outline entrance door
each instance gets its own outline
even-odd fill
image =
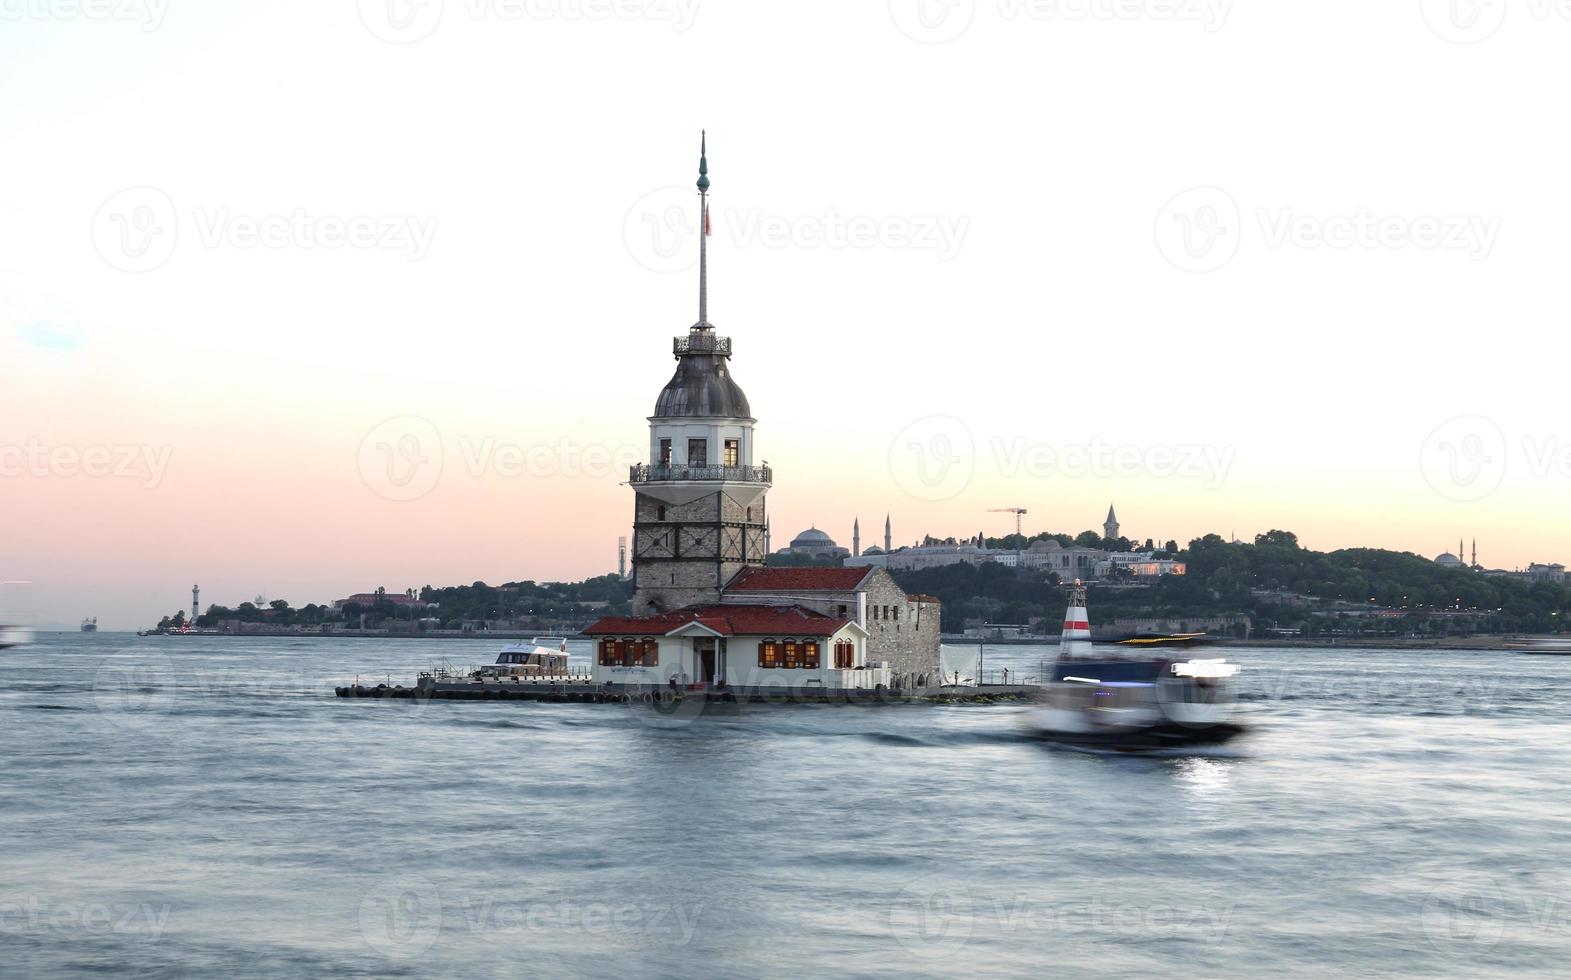
[[[705,685],[713,683],[717,672],[716,668],[717,660],[715,641],[711,639],[700,639],[694,641],[695,656],[698,676],[694,680]]]

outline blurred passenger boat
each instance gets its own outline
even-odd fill
[[[1236,738],[1245,728],[1230,721],[1236,700],[1232,680],[1240,669],[1223,658],[1199,659],[1166,655],[1160,651],[1190,646],[1203,634],[1133,637],[1114,644],[1118,649],[1097,653],[1091,641],[1084,586],[1076,581],[1060,641],[1060,653],[1044,683],[1044,703],[1030,712],[1028,724],[1042,738],[1072,747],[1111,752],[1143,752],[1214,745]]]

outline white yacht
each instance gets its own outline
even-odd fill
[[[471,677],[476,680],[512,678],[560,677],[568,674],[567,639],[562,637],[536,637],[526,643],[513,644],[500,651],[494,664],[479,668]]]

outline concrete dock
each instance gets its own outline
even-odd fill
[[[862,705],[927,703],[994,703],[1036,700],[1041,689],[1034,685],[985,685],[970,687],[934,687],[908,690],[896,689],[861,690],[808,687],[729,687],[695,686],[684,689],[635,685],[596,685],[589,683],[533,682],[525,680],[439,681],[423,676],[417,685],[353,685],[334,689],[340,698],[494,701],[498,700],[567,703],[670,705],[685,703],[857,704]]]

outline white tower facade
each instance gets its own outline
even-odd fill
[[[763,565],[768,549],[765,498],[773,477],[767,466],[754,465],[754,424],[747,398],[730,374],[731,339],[717,335],[707,319],[707,238],[710,230],[706,152],[701,152],[699,187],[701,207],[699,320],[672,344],[677,367],[650,416],[650,462],[633,467],[629,479],[636,493],[633,549],[634,611],[639,615],[718,601],[723,586],[747,565]]]

